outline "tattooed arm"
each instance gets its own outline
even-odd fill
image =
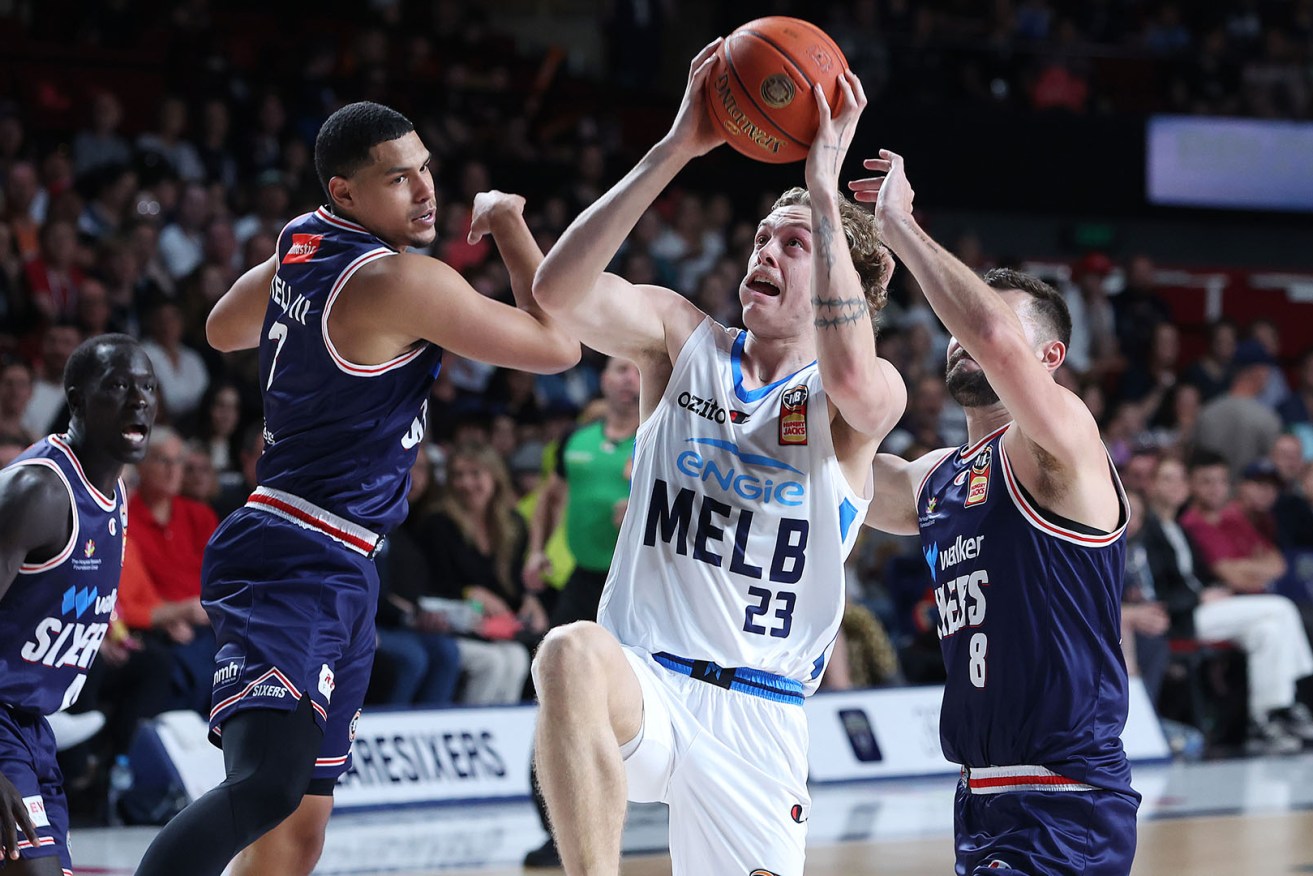
[[[850,461],[853,466],[852,485],[862,490],[876,445],[901,417],[907,399],[904,384],[891,364],[877,357],[871,311],[853,263],[840,215],[839,172],[866,100],[857,77],[849,71],[840,82],[840,102],[834,117],[819,86],[814,91],[822,121],[807,159],[806,176],[812,215],[812,301],[820,370],[831,412],[831,428],[839,458],[847,471]]]

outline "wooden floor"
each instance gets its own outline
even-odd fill
[[[1140,825],[1138,854],[1131,876],[1269,876],[1313,872],[1313,813],[1301,812],[1264,815],[1237,815],[1154,820]],[[953,871],[951,844],[946,839],[836,844],[809,851],[807,867],[808,876],[945,876]],[[626,858],[621,876],[671,876],[668,855]],[[550,876],[563,871],[541,870],[527,871],[517,868],[501,870],[422,871],[450,876],[519,876],[526,873]]]

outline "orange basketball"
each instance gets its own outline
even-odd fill
[[[839,80],[848,66],[838,45],[823,30],[808,22],[785,16],[772,16],[751,21],[732,32],[718,48],[707,83],[707,108],[714,121],[725,128],[730,146],[748,157],[770,163],[785,163],[805,159],[820,121],[811,86],[820,81],[832,111],[840,100]]]

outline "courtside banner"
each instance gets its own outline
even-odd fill
[[[346,808],[475,799],[525,797],[530,793],[529,770],[536,710],[532,705],[496,708],[459,708],[419,711],[367,711],[358,718],[350,768],[341,778],[335,791],[335,808]]]
[[[939,718],[943,687],[917,687],[880,689],[816,694],[806,702],[810,734],[810,780],[816,783],[864,779],[959,773],[959,767],[944,760],[939,743]],[[1130,760],[1165,759],[1171,755],[1139,678],[1131,679],[1129,718],[1122,739]]]
[[[529,768],[536,707],[530,706],[393,711],[381,710],[363,712],[356,721],[352,764],[335,789],[335,809],[466,800],[526,797],[530,794]],[[170,712],[147,727],[158,737],[178,782],[193,800],[220,782],[224,776],[223,753],[206,741],[206,723],[192,712]]]

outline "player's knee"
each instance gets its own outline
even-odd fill
[[[233,802],[234,812],[254,831],[264,832],[281,823],[296,811],[302,800],[306,783],[293,781],[281,770],[267,769],[249,775],[229,784],[230,791],[234,798]]]
[[[595,623],[583,621],[570,624],[551,630],[540,645],[532,664],[533,680],[541,698],[544,691],[551,691],[573,686],[575,681],[590,683],[596,688],[596,681],[604,668],[608,651],[615,648],[614,640],[607,631]]]

